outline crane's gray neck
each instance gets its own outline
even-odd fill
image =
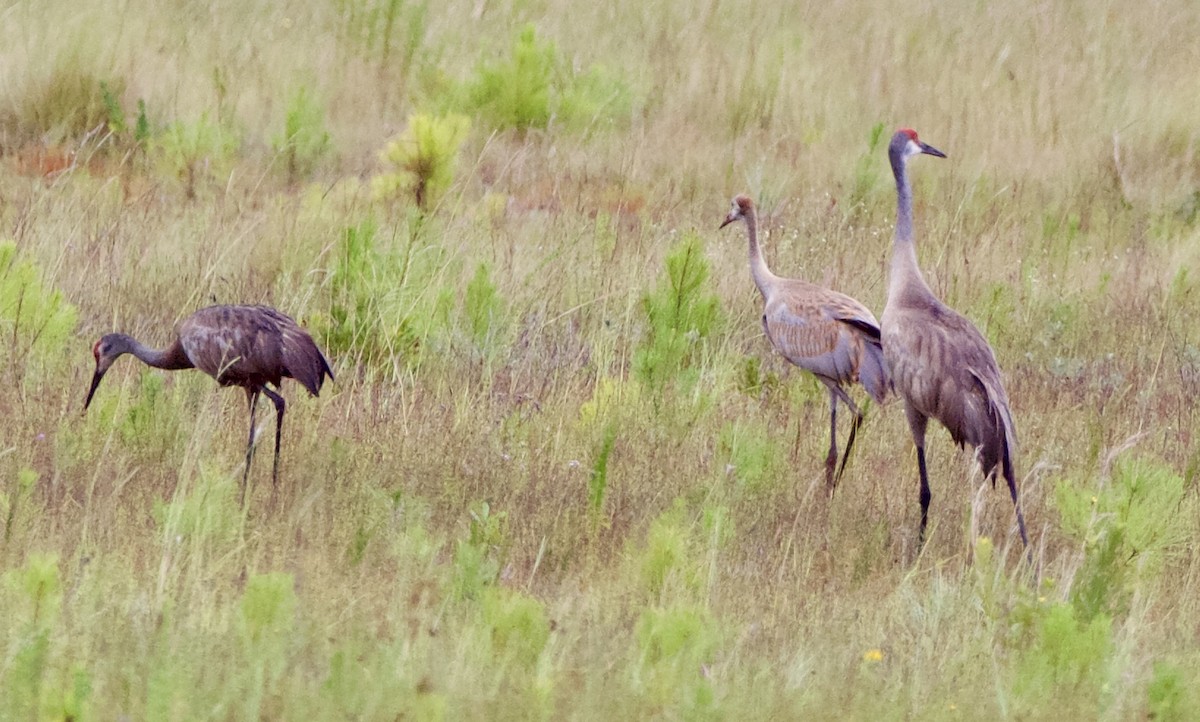
[[[192,368],[192,364],[183,351],[181,344],[177,341],[164,349],[156,349],[148,347],[132,337],[124,334],[117,334],[123,344],[123,352],[131,354],[147,365],[160,369],[173,370]]]
[[[752,277],[761,294],[766,297],[771,286],[776,278],[770,270],[762,254],[757,237],[757,226],[756,209],[752,207],[745,214],[745,221],[748,235],[749,251],[749,259]]]
[[[906,159],[902,149],[894,148],[889,154],[891,164],[896,183],[897,199],[897,214],[889,286],[889,303],[904,290],[922,290],[932,295],[921,273],[917,260],[913,235],[913,223],[912,194],[906,171]]]
[[[895,240],[897,244],[906,243],[911,244],[913,239],[912,200],[911,188],[907,177],[906,166],[906,160],[902,153],[893,152],[889,154],[895,180],[898,202],[897,219],[895,231]]]

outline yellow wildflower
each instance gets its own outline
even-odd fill
[[[877,648],[873,648],[866,651],[863,655],[864,661],[871,662],[879,662],[883,660],[884,654],[882,650]]]

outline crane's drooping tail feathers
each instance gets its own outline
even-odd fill
[[[892,385],[882,348],[878,341],[865,341],[864,346],[864,353],[861,359],[859,370],[859,381],[876,403],[882,404],[887,398],[891,390]]]
[[[326,375],[333,381],[334,375],[327,361],[309,334],[305,331],[290,317],[270,307],[260,306],[258,309],[273,320],[282,335],[282,356],[288,375],[300,383],[314,396],[318,395]]]
[[[881,344],[881,329],[874,320],[851,316],[841,316],[838,320],[857,329],[862,335],[863,353],[858,365],[858,380],[877,403],[883,403],[892,391],[892,382]]]
[[[334,376],[325,357],[308,334],[298,329],[284,329],[283,342],[283,356],[288,375],[300,383],[314,396],[318,395],[326,375],[332,380]]]
[[[983,392],[987,402],[987,409],[994,431],[994,437],[969,441],[977,446],[977,453],[984,473],[990,475],[997,471],[1003,472],[1008,478],[1015,464],[1015,454],[1016,438],[1015,427],[1004,389],[998,382],[988,378],[989,374],[980,374],[971,369],[971,374]]]

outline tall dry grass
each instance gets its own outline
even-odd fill
[[[284,718],[972,718],[1187,719],[1196,704],[1196,524],[1198,317],[1197,17],[1188,2],[1168,0],[1131,11],[1115,3],[757,3],[389,2],[11,4],[0,24],[0,227],[39,282],[0,299],[0,335],[11,340],[0,379],[0,609],[4,610],[0,718]],[[1006,493],[992,491],[941,431],[929,441],[933,499],[930,543],[918,554],[915,463],[898,407],[873,408],[837,497],[821,493],[825,406],[820,387],[769,352],[740,233],[714,231],[734,191],[759,199],[773,269],[834,285],[882,311],[894,198],[883,149],[871,139],[903,124],[951,156],[915,166],[920,257],[933,288],[985,330],[1004,369],[1021,439],[1020,471],[1035,565],[1022,566]],[[290,385],[278,505],[270,509],[266,459],[258,459],[248,509],[236,506],[246,420],[241,398],[195,373],[162,374],[123,360],[82,415],[93,340],[115,328],[160,345],[179,318],[210,303],[268,302],[306,322],[330,352],[339,381],[313,400]],[[381,150],[415,113],[471,112],[468,87],[484,67],[500,67],[526,23],[557,52],[552,93],[579,95],[543,127],[493,128],[475,116],[450,189],[427,215],[371,195]],[[635,369],[656,336],[644,299],[661,287],[668,256],[692,233],[701,239],[719,314],[690,344],[668,384],[644,384]],[[279,143],[292,97],[306,92],[331,143],[296,184]],[[79,314],[63,342],[34,342],[14,300],[57,289]],[[124,113],[124,130],[92,102],[102,79]],[[349,253],[347,228],[374,229],[363,255]],[[595,108],[593,123],[566,116],[579,106]],[[134,132],[142,99],[148,136]]]

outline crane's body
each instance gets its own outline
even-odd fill
[[[887,303],[882,316],[882,345],[895,390],[904,401],[906,414],[917,451],[921,510],[920,539],[924,539],[931,496],[925,458],[925,436],[929,417],[945,425],[956,445],[973,447],[984,474],[994,480],[998,472],[1007,480],[1023,543],[1028,543],[1015,477],[1016,434],[1009,403],[992,348],[974,324],[938,299],[926,283],[917,262],[912,227],[911,191],[905,170],[908,157],[923,153],[945,158],[941,152],[919,141],[915,132],[905,129],[896,133],[888,150],[897,185],[898,211]]]
[[[270,307],[221,305],[200,309],[179,323],[174,341],[161,350],[148,348],[128,335],[116,333],[104,336],[93,347],[96,369],[85,403],[87,409],[101,380],[114,361],[127,352],[150,366],[167,370],[197,368],[212,377],[222,386],[239,386],[246,392],[251,414],[250,435],[242,484],[243,501],[254,446],[255,412],[259,394],[265,394],[276,406],[277,420],[273,481],[277,484],[282,422],[286,406],[285,399],[268,386],[279,388],[283,378],[294,378],[314,396],[318,395],[325,378],[333,379],[333,374],[326,359],[310,336],[290,317]]]
[[[860,382],[875,401],[882,403],[889,393],[890,385],[880,341],[880,327],[873,314],[862,304],[849,296],[803,280],[783,278],[771,273],[758,245],[756,212],[752,199],[742,195],[735,198],[730,212],[722,226],[741,219],[747,226],[751,275],[764,301],[763,328],[773,347],[792,364],[813,374],[829,390],[831,403],[830,426],[830,447],[826,462],[826,482],[831,494],[844,469],[862,418],[861,412],[844,387]],[[836,413],[839,400],[851,410],[854,419],[840,466],[837,462]]]

